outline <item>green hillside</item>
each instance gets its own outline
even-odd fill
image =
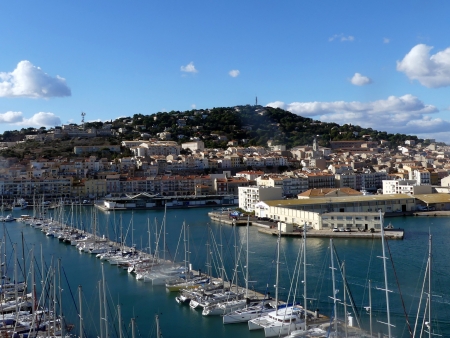
[[[228,141],[234,140],[243,146],[267,146],[267,141],[272,139],[274,144],[283,144],[290,148],[295,146],[311,144],[314,136],[318,135],[319,145],[329,147],[330,141],[339,140],[351,140],[369,138],[375,141],[384,140],[390,141],[391,148],[401,144],[408,139],[424,142],[413,135],[394,134],[349,124],[339,125],[335,123],[327,123],[300,116],[278,108],[247,105],[243,106],[216,108],[200,110],[161,112],[151,115],[137,114],[131,117],[120,118],[114,121],[102,122],[89,122],[84,125],[85,130],[92,128],[100,129],[106,123],[112,124],[114,130],[122,130],[120,136],[108,137],[99,137],[87,139],[70,139],[66,137],[62,139],[41,142],[27,141],[14,147],[1,151],[0,155],[23,157],[28,154],[32,156],[38,155],[48,157],[61,155],[66,156],[73,156],[72,150],[74,145],[109,144],[117,144],[123,140],[139,139],[143,133],[148,137],[157,137],[158,132],[169,132],[174,140],[180,143],[186,142],[195,137],[204,141],[206,147],[215,148],[226,148]],[[48,133],[53,130],[42,127],[38,129],[30,128],[4,132],[1,138],[3,142],[24,140],[26,135]],[[227,139],[218,140],[218,136],[225,136]]]

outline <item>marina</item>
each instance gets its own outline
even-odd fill
[[[160,306],[165,309],[160,317],[161,326],[166,338],[172,330],[174,337],[176,334],[171,327],[164,331],[164,323],[169,319],[164,315],[168,313],[183,313],[178,320],[189,326],[195,323],[195,327],[192,327],[193,332],[203,332],[208,336],[208,330],[212,329],[219,332],[218,336],[226,337],[237,334],[244,337],[250,335],[253,337],[261,336],[261,333],[247,331],[245,327],[240,325],[220,328],[219,330],[219,325],[223,325],[220,318],[214,317],[206,318],[198,317],[199,312],[191,310],[189,307],[181,306],[175,302],[176,293],[171,292],[166,294],[164,291],[164,286],[153,285],[139,281],[134,278],[123,269],[119,269],[120,273],[117,276],[117,268],[113,265],[105,265],[105,272],[109,281],[114,280],[114,284],[120,285],[120,291],[115,285],[111,287],[111,294],[117,293],[121,299],[124,294],[132,293],[139,293],[142,301],[146,300],[147,307],[155,309]],[[174,258],[172,253],[180,233],[181,224],[183,223],[182,219],[187,219],[186,223],[190,223],[191,252],[193,268],[197,274],[200,268],[204,272],[205,258],[200,252],[204,251],[205,235],[205,229],[208,223],[206,214],[198,219],[198,213],[191,213],[195,210],[185,210],[176,212],[167,212],[167,246],[166,255],[172,259]],[[119,224],[119,219],[122,219],[123,229],[130,226],[132,218],[135,225],[130,227],[126,242],[126,248],[131,251],[134,248],[139,251],[145,251],[146,246],[144,238],[148,237],[147,236],[148,213],[143,211],[132,214],[131,212],[121,213],[111,213],[107,215],[98,214],[100,227],[98,235],[101,240],[106,233],[112,238],[121,232],[114,230],[113,223]],[[260,236],[256,228],[250,228],[251,239],[250,244],[250,252],[257,252],[257,255],[251,253],[251,275],[256,277],[250,289],[259,290],[258,294],[261,295],[265,294],[267,276],[261,271],[261,266],[266,266],[269,270],[273,270],[273,255],[266,253],[273,252],[275,243],[272,236],[268,236],[264,235]],[[51,238],[43,233],[17,222],[6,225],[9,231],[19,230],[27,233],[27,238],[34,238],[40,243],[43,239],[50,252],[62,249],[69,259],[73,259],[73,253],[83,266],[85,261],[91,265],[91,273],[89,271],[77,274],[77,266],[71,266],[71,269],[67,269],[67,273],[74,269],[74,276],[70,280],[78,281],[83,274],[86,282],[91,282],[92,276],[98,275],[98,269],[102,265],[98,259],[93,260],[86,257],[94,257],[95,255],[81,255],[72,246],[68,245],[57,244],[59,241],[55,238]],[[309,268],[308,279],[310,278],[308,294],[311,293],[312,297],[318,295],[314,290],[318,284],[317,280],[323,278],[317,270],[321,264],[319,256],[325,256],[327,244],[323,239],[317,239],[311,238],[308,246],[309,250],[309,262],[314,261],[313,268]],[[355,242],[351,239],[336,239],[336,245],[340,253],[342,249],[342,244],[347,243],[344,248],[350,245],[350,249],[345,249],[343,255],[354,261],[356,259],[356,264],[360,270],[364,266],[362,257],[351,254],[352,250],[364,252],[369,256],[372,240],[358,240]],[[221,227],[224,234],[224,239],[225,247],[233,247],[233,230],[236,229],[239,238],[245,243],[245,227],[223,227],[219,224],[212,224],[208,225],[217,232]],[[296,257],[298,249],[301,239],[289,238],[281,238],[283,256],[292,258]],[[416,229],[411,229],[414,237],[406,236],[405,241],[395,241],[391,243],[391,250],[398,253],[398,250],[404,250],[402,243],[407,243],[407,246],[416,241],[417,231]],[[332,309],[325,296],[319,303],[320,312],[328,315],[332,314]],[[284,300],[288,299],[289,282],[283,278],[279,285],[284,285],[280,292],[280,299]],[[347,274],[349,280],[354,281],[350,284],[355,284],[355,269],[348,265]],[[397,306],[393,306],[394,314],[393,318],[397,322],[397,326],[403,322],[400,315]],[[153,217],[159,219],[159,225],[164,217],[163,212],[152,213]],[[153,325],[154,321],[153,316],[156,310],[147,316],[147,321]],[[364,298],[364,292],[359,291],[355,293],[355,298]],[[131,228],[135,228],[134,240],[135,244],[134,246],[131,239]],[[230,259],[223,258],[228,268],[233,264]],[[412,294],[411,286],[406,286],[407,294]],[[378,312],[379,317],[382,313],[382,305],[380,302]],[[287,265],[283,263],[283,268],[284,272],[280,274],[285,276]],[[93,216],[86,213],[87,208],[83,208],[87,218]],[[262,262],[271,262],[272,268]],[[228,252],[226,256],[233,257],[232,252]],[[156,308],[151,305],[156,301],[158,305]],[[361,288],[361,282],[356,282],[359,289]],[[367,316],[362,315],[363,322],[365,317],[367,325]],[[152,329],[144,324],[148,331]],[[440,225],[437,229],[445,230]],[[444,295],[443,299],[447,299],[448,295]],[[443,262],[439,262],[439,270],[441,270],[440,264]],[[241,263],[241,270],[245,263]],[[272,296],[274,291],[271,287],[271,291]],[[177,258],[178,262],[184,260]],[[105,229],[105,224],[110,225]],[[400,225],[393,221],[394,225]],[[402,334],[398,334],[395,336],[402,336]],[[380,243],[378,240],[373,243]],[[203,242],[202,246],[197,245]],[[65,218],[70,221],[70,217]],[[242,288],[242,278],[240,283]],[[342,284],[338,288],[342,289]],[[357,305],[361,301],[356,301]],[[292,268],[293,263],[289,264]],[[135,243],[144,243],[140,245]],[[308,307],[314,309],[317,307]],[[144,328],[140,326],[141,331]],[[69,214],[68,210],[65,214]],[[227,249],[231,251],[235,249]],[[164,254],[160,251],[160,255]],[[411,271],[409,275],[411,278]]]

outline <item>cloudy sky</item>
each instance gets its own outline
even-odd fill
[[[324,121],[356,124],[390,132],[409,133],[450,143],[450,21],[448,17],[450,2],[446,0],[422,1],[344,1],[269,1],[263,0],[193,1],[60,1],[42,1],[1,1],[0,40],[0,131],[36,126],[50,127],[71,122],[80,123],[82,110],[86,113],[86,121],[113,119],[138,113],[151,114],[161,111],[253,104],[258,95],[258,103],[286,109],[296,114]]]

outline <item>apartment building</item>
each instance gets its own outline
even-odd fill
[[[432,189],[431,185],[419,185],[416,180],[411,180],[403,179],[401,180],[383,180],[383,194],[404,194],[408,195],[423,194],[432,194]]]
[[[247,187],[239,187],[238,191],[239,203],[239,208],[251,212],[255,210],[255,205],[262,200],[266,201],[271,200],[277,200],[282,198],[282,187],[256,186],[249,186]]]
[[[307,190],[308,190],[308,179],[302,176],[298,177],[297,176],[277,175],[264,175],[266,176],[261,176],[256,179],[257,186],[274,187],[281,187],[283,196],[289,197],[293,197]]]

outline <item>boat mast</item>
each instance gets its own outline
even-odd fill
[[[188,267],[188,277],[191,273],[191,269],[190,256],[190,243],[189,238],[190,240],[190,234],[189,229],[190,231],[190,227],[191,226],[187,225],[187,246],[188,252],[187,250]]]
[[[222,233],[222,224],[220,221],[219,225],[220,243],[220,250],[221,266],[221,278],[223,285],[223,292],[225,291],[224,268],[223,250]]]
[[[156,327],[156,338],[161,338],[161,335],[159,321],[159,315],[157,314],[155,315]]]
[[[155,220],[155,251],[154,258],[159,259],[159,241],[160,237],[158,235],[158,225],[156,217]],[[184,228],[184,224],[183,222],[183,226]]]
[[[134,213],[132,210],[131,223],[131,241],[132,251],[134,252],[135,247],[134,240]]]
[[[58,259],[58,265],[59,293],[59,303],[60,321],[61,333],[61,337],[65,337],[64,326],[65,326],[62,308],[62,297],[61,278],[61,259]]]
[[[246,293],[245,297],[248,301],[249,295],[248,297],[249,283],[249,214],[248,216],[246,230],[246,286],[245,284],[246,289]]]
[[[78,287],[78,288],[79,308],[80,306],[79,314],[80,318],[79,323],[80,329],[79,334],[79,338],[83,338],[83,320],[82,303],[82,287],[80,284]]]
[[[430,233],[429,238],[429,242],[428,267],[428,324],[428,337],[431,338],[432,334],[432,320],[431,313],[432,315],[431,302],[431,273],[432,253],[432,236]]]
[[[347,312],[346,295],[347,291],[346,276],[345,261],[342,262],[343,278],[343,282],[344,292],[343,296],[344,314],[344,321],[345,337],[348,337],[348,317]]]
[[[123,338],[122,325],[121,308],[120,303],[118,306],[117,304],[118,317],[119,333],[119,338]]]
[[[163,229],[163,259],[165,262],[166,256],[166,216],[167,204],[165,204],[164,218],[163,221],[164,222]]]
[[[276,314],[277,316],[278,314],[278,292],[279,272],[279,266],[280,250],[281,230],[280,231],[281,227],[279,223],[278,224],[278,228],[277,247],[277,251],[276,270],[276,275],[275,294]]]
[[[391,326],[390,315],[389,294],[390,290],[388,290],[387,269],[386,265],[386,261],[388,258],[386,257],[385,248],[385,242],[384,227],[382,215],[381,211],[381,209],[379,213],[380,215],[381,235],[382,239],[382,254],[383,264],[384,274],[385,290],[384,288],[386,300],[387,319],[388,333],[388,337],[391,338]]]
[[[210,231],[211,233],[210,225],[211,224],[207,223],[208,228],[207,241],[206,248],[207,246],[207,257],[206,255],[207,260],[206,264],[207,270],[207,274],[211,279],[212,275],[212,269],[211,258],[210,239]]]
[[[335,333],[336,337],[338,335],[337,310],[337,300],[336,295],[337,293],[335,279],[335,269],[334,265],[333,244],[333,240],[331,237],[330,242],[330,256],[331,264],[332,276],[333,294],[333,298],[332,296],[333,301],[334,323]]]
[[[103,313],[102,307],[103,309],[102,298],[102,281],[100,280],[98,281],[99,295],[99,306],[100,332],[100,338],[104,338],[103,329],[103,318],[102,311]]]
[[[149,256],[151,256],[151,240],[150,223],[149,218],[147,218],[148,236],[148,246],[149,246],[148,248]]]
[[[188,270],[188,266],[187,268],[188,260],[187,255],[188,255],[187,251],[188,251],[187,247],[186,232],[186,225],[184,221],[183,222],[183,234],[184,240],[183,238],[184,246],[185,255],[184,259],[185,267],[186,278],[187,280],[189,275]]]
[[[53,280],[53,332],[55,336],[56,334],[56,321],[57,317],[56,308],[56,304],[57,300],[56,295],[56,270],[54,262],[52,266]]]
[[[101,266],[102,268],[102,275],[103,293],[103,300],[104,312],[105,330],[105,338],[107,338],[109,337],[108,326],[108,317],[107,304],[106,291],[106,287],[104,271],[104,267],[103,262]]]
[[[33,316],[35,312],[35,288],[34,263],[34,245],[31,249],[30,255],[31,261],[30,269],[31,279],[31,292],[32,308],[31,312]]]
[[[19,304],[18,297],[18,286],[17,281],[18,277],[17,264],[17,244],[15,243],[13,244],[14,256],[14,284],[15,297],[16,301],[15,304],[16,304],[15,309],[17,316],[18,314],[18,302]]]
[[[308,318],[307,307],[307,280],[306,263],[307,265],[306,256],[306,238],[307,226],[306,221],[304,225],[303,238],[303,268],[304,272],[303,281],[304,291],[303,289],[304,295],[304,302],[305,322],[305,329],[307,329],[308,328],[307,323]]]
[[[370,324],[370,334],[371,338],[373,336],[372,319],[372,293],[371,284],[371,280],[369,280],[369,306]]]
[[[131,324],[132,338],[135,338],[135,318],[131,318]]]
[[[233,230],[234,232],[234,253],[235,261],[234,266],[235,264],[234,275],[235,273],[234,279],[235,277],[236,295],[238,292],[238,279],[237,281],[238,275],[237,277],[238,271],[238,264],[237,249],[237,245],[236,228],[237,226],[235,225]],[[230,286],[230,292],[231,290],[231,284]]]

